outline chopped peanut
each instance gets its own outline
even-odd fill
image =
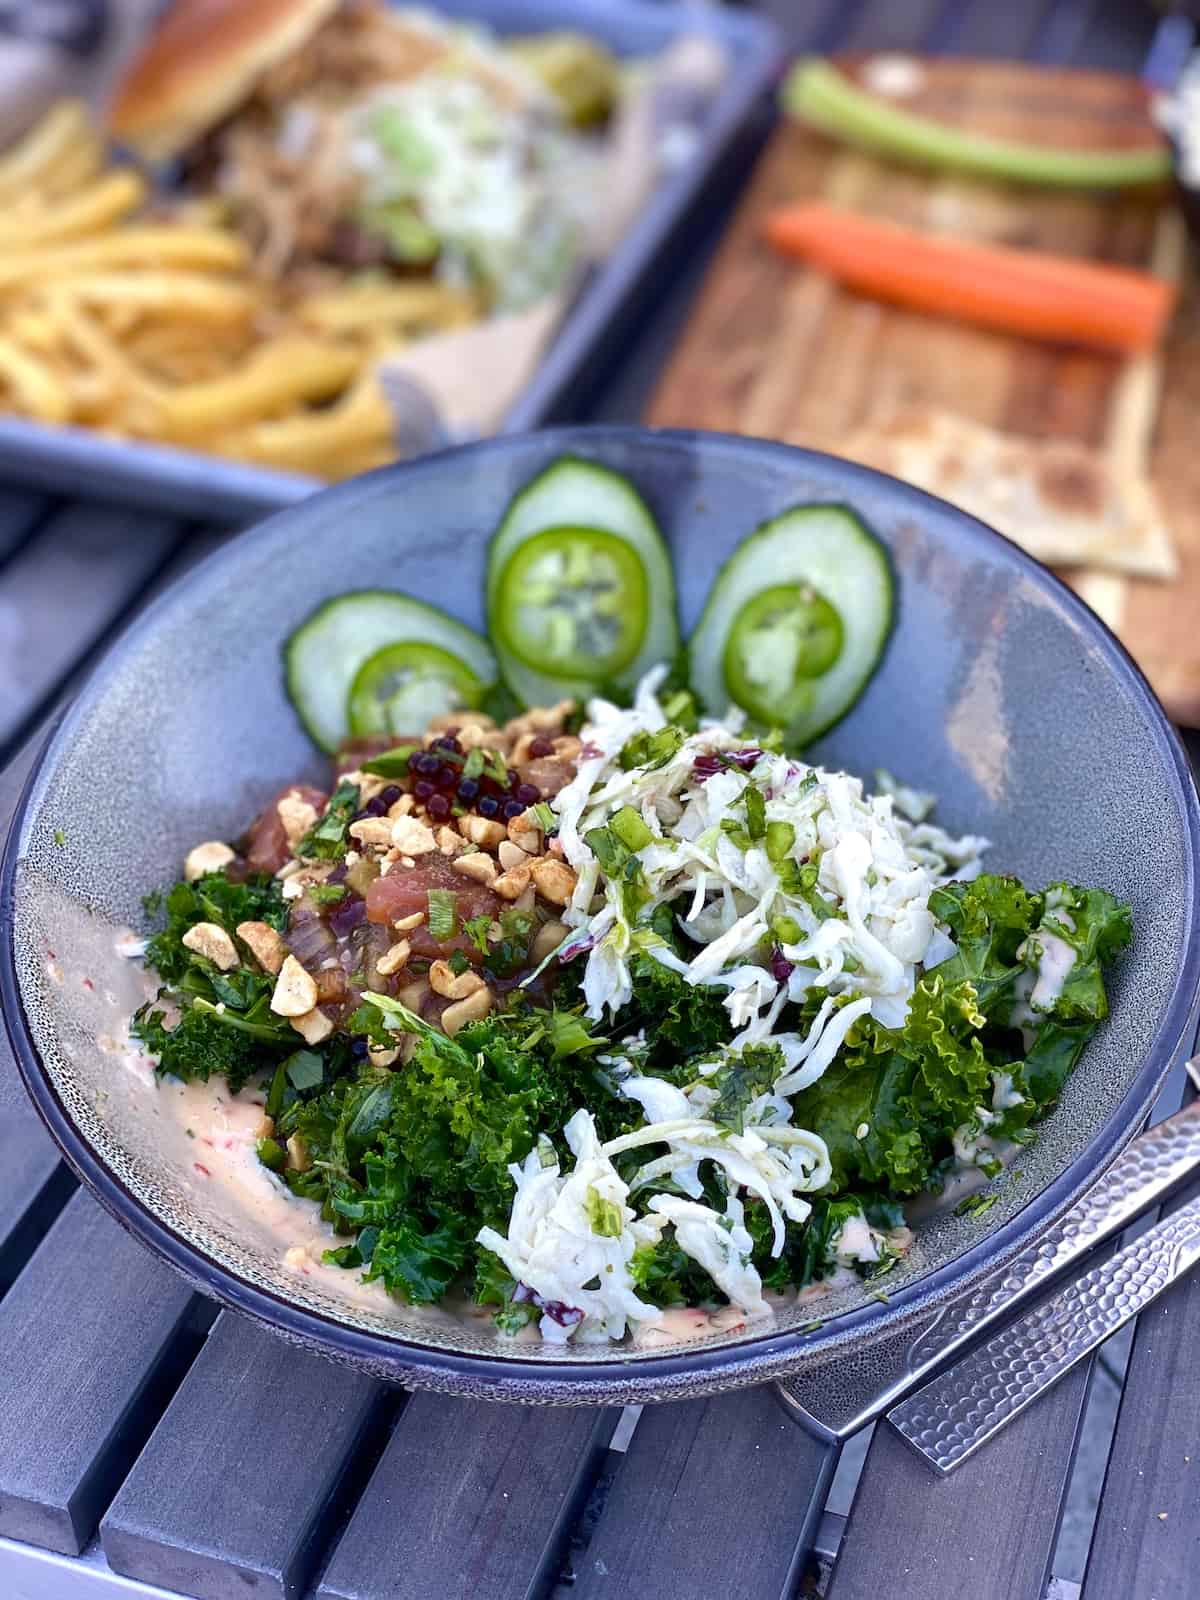
[[[208,959],[222,971],[227,971],[237,966],[239,961],[236,947],[227,932],[215,923],[201,922],[192,926],[182,937],[181,941],[184,946]]]
[[[388,819],[371,817],[366,817],[350,824],[348,831],[350,836],[366,845],[389,846],[392,842],[392,831],[393,825]]]
[[[574,735],[563,735],[553,740],[554,752],[555,757],[560,760],[573,762],[577,759],[582,749],[582,741]]]
[[[511,764],[515,767],[521,767],[531,759],[530,747],[540,734],[530,731],[525,731],[518,737],[512,749],[510,757]]]
[[[381,976],[390,976],[405,966],[411,953],[411,945],[407,939],[401,939],[390,946],[386,953],[376,961],[376,972]]]
[[[327,1015],[315,1008],[299,1017],[290,1018],[290,1024],[311,1046],[320,1043],[334,1031],[334,1024]]]
[[[538,855],[542,849],[542,830],[535,814],[530,809],[509,820],[507,831],[509,839],[529,855]]]
[[[459,1001],[484,986],[484,980],[471,968],[457,974],[446,960],[437,960],[432,963],[429,972],[429,982],[435,992],[447,998]]]
[[[309,1169],[312,1163],[305,1140],[300,1134],[295,1134],[287,1139],[288,1164],[291,1168],[301,1172]]]
[[[482,851],[477,851],[457,856],[451,863],[453,870],[489,886],[496,880],[496,865],[491,856]]]
[[[318,812],[311,803],[303,799],[298,791],[292,790],[277,802],[276,809],[283,827],[289,849],[294,852],[299,843],[317,821]]]
[[[465,726],[460,728],[457,735],[458,741],[463,750],[468,751],[474,748],[495,748],[496,742],[496,731],[494,727]]]
[[[501,841],[497,854],[501,865],[506,871],[515,867],[528,865],[529,855],[517,844],[508,839]]]
[[[446,1034],[452,1037],[470,1022],[481,1020],[490,1014],[493,1004],[493,997],[486,985],[448,1007],[441,1015],[441,1026]]]
[[[184,866],[184,876],[189,881],[194,881],[208,873],[217,871],[235,859],[235,852],[225,843],[218,841],[210,841],[195,846],[187,855]]]
[[[390,843],[405,855],[412,857],[429,853],[437,849],[436,839],[431,829],[424,823],[412,817],[402,816],[391,823]]]
[[[526,863],[511,868],[495,879],[492,886],[497,894],[510,901],[515,901],[529,888],[531,879],[530,867]],[[523,856],[523,862],[528,863],[528,858]]]
[[[265,971],[273,975],[277,975],[287,954],[287,947],[277,931],[262,921],[247,921],[239,924],[236,929],[237,936],[245,943]]]
[[[372,1065],[379,1067],[390,1067],[397,1061],[400,1055],[399,1046],[390,1047],[374,1046],[368,1048],[368,1058]]]
[[[387,814],[388,818],[393,820],[409,814],[413,811],[415,804],[414,796],[409,793],[404,793],[390,807]]]
[[[569,902],[576,886],[577,878],[573,869],[563,861],[550,856],[546,856],[532,863],[530,870],[537,893],[544,899],[555,905],[564,906]]]
[[[305,1017],[317,1004],[318,994],[316,982],[293,955],[288,955],[282,964],[272,998],[270,1009],[277,1014],[291,1018]]]
[[[531,958],[536,965],[556,950],[566,937],[569,931],[566,925],[556,920],[544,923],[536,934],[531,947]]]
[[[494,850],[505,837],[505,826],[502,822],[474,815],[467,815],[460,819],[459,830],[467,840],[485,849]]]
[[[459,854],[464,848],[464,839],[456,830],[447,825],[441,825],[436,833],[438,847],[442,854],[452,856]]]
[[[254,1128],[254,1138],[259,1139],[272,1137],[275,1130],[275,1123],[272,1117],[264,1113]]]
[[[406,932],[420,925],[425,919],[425,912],[416,912],[396,920],[391,924],[395,930],[401,932]]]

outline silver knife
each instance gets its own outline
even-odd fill
[[[947,1372],[892,1409],[887,1420],[941,1475],[949,1474],[1037,1398],[1200,1261],[1200,1200],[1198,1196],[967,1356]]]
[[[868,1369],[858,1390],[844,1380],[840,1388],[852,1390],[835,1410],[830,1404],[829,1383],[821,1366],[781,1382],[778,1387],[786,1408],[797,1420],[823,1434],[845,1438],[904,1398],[915,1385],[991,1327],[1010,1320],[1016,1312],[1097,1246],[1119,1234],[1139,1215],[1167,1198],[1191,1177],[1200,1175],[1200,1102],[1199,1098],[1132,1141],[1084,1197],[1024,1251],[985,1278],[968,1294],[950,1301],[906,1338],[883,1364],[887,1379],[880,1384],[880,1366]]]

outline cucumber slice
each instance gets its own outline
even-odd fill
[[[628,691],[651,666],[673,659],[679,647],[674,578],[670,555],[650,511],[634,486],[617,472],[577,457],[563,457],[552,463],[513,498],[490,544],[487,579],[488,621],[504,679],[525,705],[544,705],[569,696],[581,700],[601,688]],[[563,588],[565,604],[555,605],[554,584]],[[631,552],[640,567],[640,577],[628,558]]]
[[[472,630],[434,607],[394,591],[371,590],[346,593],[323,604],[291,635],[284,647],[287,692],[307,731],[322,750],[333,751],[348,736],[350,692],[363,665],[386,647],[409,643],[429,645],[451,657],[483,687],[493,684],[497,675],[496,660],[486,642]]]
[[[708,712],[721,717],[733,702],[760,724],[781,727],[789,746],[805,746],[838,721],[857,700],[883,653],[893,614],[893,581],[886,549],[852,510],[841,505],[821,504],[793,507],[749,535],[721,568],[688,646],[690,681]]]
[[[389,645],[371,655],[354,676],[347,703],[349,728],[352,735],[421,733],[436,716],[479,705],[487,687],[464,662],[434,644],[411,641]]]

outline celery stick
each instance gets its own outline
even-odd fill
[[[964,132],[894,106],[859,88],[828,62],[814,59],[798,63],[787,78],[782,96],[785,109],[826,134],[867,151],[923,165],[1034,184],[1100,189],[1157,183],[1170,176],[1170,157],[1166,148],[1091,151],[1035,145]]]

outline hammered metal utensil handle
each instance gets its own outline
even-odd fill
[[[999,1271],[988,1276],[969,1294],[948,1304],[915,1338],[906,1361],[909,1380],[922,1376],[988,1326],[1008,1316],[1038,1288],[1098,1245],[1122,1231],[1135,1217],[1156,1204],[1200,1168],[1200,1098],[1133,1140],[1090,1190],[1057,1223]]]
[[[978,1348],[949,1371],[895,1407],[887,1417],[903,1438],[941,1474],[949,1474],[1037,1398],[1200,1260],[1200,1200],[1196,1198]]]

